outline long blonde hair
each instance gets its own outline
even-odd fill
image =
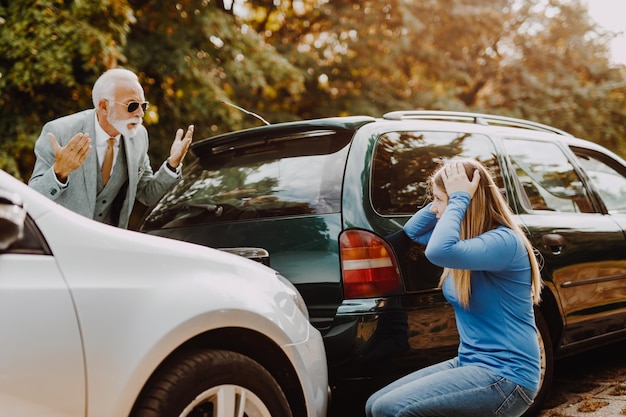
[[[543,284],[538,263],[534,253],[534,249],[522,229],[514,222],[512,213],[502,194],[485,166],[475,159],[460,159],[464,167],[468,179],[473,178],[474,171],[478,170],[480,177],[477,189],[473,196],[461,223],[460,234],[460,240],[470,239],[478,236],[501,225],[514,230],[521,238],[527,251],[531,267],[531,288],[533,303],[538,305],[541,300],[541,292]],[[471,270],[464,270],[448,268],[444,268],[439,284],[439,288],[450,274],[452,274],[460,303],[465,309],[469,306]],[[447,194],[442,176],[443,169],[449,164],[444,164],[431,175],[429,183],[431,189],[435,185]]]

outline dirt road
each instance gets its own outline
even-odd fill
[[[539,417],[615,417],[626,416],[626,342],[622,342],[561,360],[556,364],[555,375],[552,391]]]

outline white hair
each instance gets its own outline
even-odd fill
[[[93,87],[92,92],[92,99],[94,107],[98,108],[98,103],[103,99],[110,101],[114,101],[114,92],[120,82],[127,81],[134,82],[140,85],[137,75],[129,70],[121,68],[115,68],[106,71],[98,78]]]

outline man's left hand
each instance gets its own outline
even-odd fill
[[[184,158],[188,150],[191,143],[194,130],[194,125],[189,125],[188,129],[183,137],[183,129],[178,129],[173,143],[170,149],[170,155],[168,161],[170,166],[174,168],[178,167]]]

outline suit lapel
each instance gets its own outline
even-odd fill
[[[128,171],[129,187],[133,190],[137,188],[138,176],[138,161],[136,156],[135,143],[133,138],[128,138],[124,137],[123,141],[125,148]]]
[[[92,144],[92,148],[82,166],[85,183],[88,205],[95,208],[97,187],[98,169],[97,153],[95,140],[96,136],[95,123],[95,110],[86,113],[84,124],[84,133],[89,134]]]

